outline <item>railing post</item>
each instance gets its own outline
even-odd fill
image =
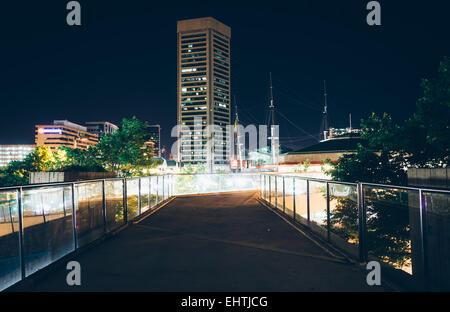
[[[421,250],[420,249],[421,255],[421,263],[422,267],[420,268],[422,272],[423,276],[423,285],[426,289],[428,286],[428,280],[429,282],[428,274],[427,255],[426,234],[425,236],[427,222],[426,218],[427,208],[426,198],[423,194],[422,189],[419,189],[419,202],[420,224],[420,236],[421,242],[420,246]]]
[[[141,205],[141,179],[139,176],[138,181],[138,215],[141,215],[141,210],[142,212]]]
[[[362,183],[358,181],[357,187],[358,185],[358,193],[357,191],[358,199],[359,233],[359,253],[360,263],[366,263],[368,257],[367,253],[366,228],[366,211],[364,201],[365,203],[364,196],[364,188]]]
[[[326,182],[326,200],[327,218],[327,240],[329,241],[331,240],[330,235],[331,226],[330,211],[330,197],[329,184],[330,183]]]
[[[306,186],[307,204],[307,225],[309,228],[311,224],[310,223],[310,184],[308,179],[306,180],[307,186]]]
[[[128,213],[127,204],[127,182],[126,178],[123,178],[123,209],[124,223],[126,223],[128,222],[127,211]]]
[[[21,278],[24,279],[25,277],[25,262],[24,247],[23,243],[24,241],[23,236],[24,232],[23,227],[23,213],[22,192],[22,187],[21,187],[17,190],[16,195],[16,199],[18,211],[18,219],[19,227],[18,231],[19,237],[19,258],[21,274]]]
[[[76,228],[77,228],[76,208],[75,189],[75,183],[73,183],[71,184],[72,202],[72,223],[73,235],[74,249],[75,251],[78,247],[77,238]]]
[[[283,202],[283,213],[285,213],[285,178],[283,175],[282,180],[282,186]]]
[[[293,219],[296,220],[296,203],[295,186],[295,177],[293,177],[293,182],[292,180],[293,186]]]
[[[107,226],[106,211],[106,199],[105,184],[105,180],[102,180],[102,210],[104,226],[104,231],[106,234],[107,230]]]

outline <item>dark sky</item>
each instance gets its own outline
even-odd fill
[[[212,16],[232,27],[232,91],[237,97],[243,123],[265,123],[268,92],[268,72],[273,74],[275,104],[280,112],[292,122],[294,126],[278,114],[283,140],[293,149],[311,143],[306,133],[315,134],[319,132],[323,99],[323,80],[327,79],[330,125],[338,127],[348,126],[348,114],[352,113],[354,124],[371,112],[389,112],[398,122],[405,119],[414,111],[416,99],[421,96],[420,79],[431,75],[435,72],[442,57],[449,54],[449,1],[380,1],[382,10],[382,26],[367,26],[366,20],[368,0],[339,1],[329,0],[252,2],[243,0],[235,3],[211,1],[200,3],[189,1],[79,1],[82,8],[82,26],[69,27],[66,23],[66,1],[10,1],[1,5],[0,74],[0,144],[34,142],[34,124],[47,123],[55,119],[68,119],[75,122],[105,120],[117,123],[124,117],[137,117],[162,126],[162,145],[169,149],[172,141],[169,130],[176,124],[176,20],[198,17]]]

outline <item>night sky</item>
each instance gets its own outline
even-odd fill
[[[371,112],[389,112],[398,121],[406,119],[414,110],[416,101],[422,94],[420,79],[434,74],[442,57],[449,54],[450,7],[447,1],[380,1],[382,10],[382,26],[367,26],[366,20],[368,0],[338,1],[311,0],[256,2],[242,1],[220,5],[215,1],[199,3],[191,1],[108,1],[80,0],[82,11],[82,26],[67,26],[66,21],[66,1],[10,1],[1,5],[0,82],[0,144],[34,143],[34,124],[48,123],[55,119],[66,119],[77,122],[104,120],[119,124],[122,117],[133,117],[162,125],[162,147],[169,149],[174,138],[170,138],[170,130],[176,123],[176,20],[211,16],[232,27],[232,93],[236,95],[243,123],[265,124],[268,98],[268,72],[272,72],[276,107],[295,127],[279,114],[282,142],[295,149],[312,143],[310,136],[319,133],[323,100],[323,80],[327,79],[330,125],[336,127],[348,126],[348,114],[352,113],[354,127]]]

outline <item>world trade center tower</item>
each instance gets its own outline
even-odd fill
[[[230,50],[231,28],[211,17],[177,21],[177,100],[178,148],[178,160],[183,163],[200,164],[205,164],[208,171],[213,173],[215,166],[227,163],[226,155],[230,143],[226,134],[227,125],[230,125],[230,98],[231,90],[230,67]],[[222,130],[223,138],[204,130],[208,127]]]

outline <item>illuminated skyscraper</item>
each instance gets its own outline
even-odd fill
[[[225,133],[225,127],[230,124],[230,94],[231,90],[230,67],[230,48],[231,28],[211,17],[201,18],[178,21],[177,28],[178,42],[177,46],[178,54],[177,98],[178,114],[178,125],[183,127],[179,134],[179,153],[178,158],[181,162],[197,164],[205,162],[209,171],[213,171],[214,164],[226,163],[224,156],[227,149],[227,140],[213,137],[213,133],[207,134],[204,130],[207,125],[218,127]]]

